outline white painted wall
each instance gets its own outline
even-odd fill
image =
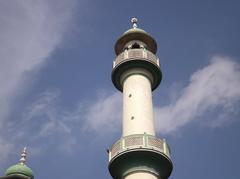
[[[144,172],[136,172],[138,173],[133,173],[125,177],[124,179],[160,179],[158,177],[150,173]]]
[[[135,70],[128,71],[125,75],[123,83],[123,136],[135,134],[142,134],[145,132],[148,134],[155,135],[154,123],[152,98],[151,83],[148,76],[150,75],[145,71],[141,69],[133,69]]]

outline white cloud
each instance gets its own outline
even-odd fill
[[[231,120],[231,116],[235,111],[239,112],[238,106],[235,106],[240,99],[240,68],[239,64],[238,64],[227,57],[216,56],[211,59],[211,61],[209,65],[197,71],[191,76],[189,84],[178,93],[178,98],[176,100],[165,106],[157,107],[155,108],[156,114],[156,121],[157,130],[161,132],[166,133],[172,132],[182,127],[190,122],[194,120],[199,119],[212,126],[220,126],[225,122]],[[214,116],[211,120],[208,116],[215,111],[216,110],[218,111]]]
[[[234,113],[239,113],[238,107],[236,106],[240,100],[240,68],[238,63],[227,57],[216,56],[211,59],[211,61],[209,65],[195,72],[190,78],[189,84],[183,88],[172,89],[169,95],[170,103],[162,106],[155,106],[156,128],[158,132],[165,133],[171,133],[177,130],[193,121],[199,119],[199,121],[203,122],[209,126],[215,127],[222,126],[224,122],[231,121]],[[122,107],[121,94],[117,93],[112,93],[114,94],[100,98],[93,102],[93,104],[88,106],[89,108],[86,114],[86,122],[88,129],[96,131],[103,131],[110,132],[120,130]],[[174,93],[174,98],[170,95]],[[214,116],[214,118],[210,118],[209,116]]]
[[[6,129],[6,120],[14,104],[14,101],[21,92],[28,86],[29,82],[31,83],[33,72],[37,71],[47,60],[51,54],[58,46],[61,42],[64,35],[70,24],[74,11],[75,0],[66,0],[60,1],[54,0],[50,1],[46,0],[36,0],[32,1],[26,0],[16,0],[6,1],[2,0],[0,4],[0,81],[1,86],[0,93],[0,130]],[[10,149],[8,146],[12,139],[0,146],[2,151],[3,149]],[[1,144],[3,143],[5,134],[0,133],[0,138]],[[9,150],[5,154],[6,157],[10,151]],[[14,137],[19,137],[21,132]]]
[[[101,131],[102,133],[103,134],[116,131],[116,126],[117,127],[119,127],[121,122],[122,102],[122,100],[121,93],[117,92],[119,93],[114,93],[108,96],[105,94],[98,96],[97,100],[92,103],[94,104],[88,105],[86,112],[85,110],[85,114],[84,117],[85,122],[83,126],[83,130],[92,130],[96,132]],[[120,128],[117,129],[118,131]]]

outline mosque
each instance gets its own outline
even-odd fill
[[[152,93],[160,84],[162,77],[160,62],[156,54],[157,52],[157,44],[154,38],[147,32],[137,27],[137,19],[132,17],[132,28],[126,31],[117,41],[115,45],[115,49],[116,57],[113,63],[112,78],[113,85],[123,94],[123,104],[122,135],[108,150],[109,163],[108,166],[109,172],[113,179],[167,179],[171,174],[173,167],[170,155],[170,149],[165,139],[161,139],[156,136],[154,121],[152,97]],[[0,177],[0,179],[34,179],[33,171],[26,165],[26,148],[23,149],[19,163],[8,168],[5,173],[5,176]]]

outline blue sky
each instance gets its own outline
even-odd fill
[[[240,50],[239,0],[205,0],[199,1],[181,0],[117,1],[69,0],[53,1],[43,0],[0,0],[0,7],[0,113],[0,173],[4,173],[5,169],[19,160],[19,154],[23,147],[27,146],[29,151],[28,164],[34,171],[36,179],[45,178],[98,178],[103,179],[110,178],[107,168],[108,162],[106,149],[121,136],[121,112],[122,108],[121,93],[114,88],[111,82],[111,72],[112,62],[115,57],[113,47],[118,37],[125,31],[131,27],[130,20],[135,15],[139,20],[139,26],[151,34],[156,40],[163,73],[163,80],[160,87],[153,93],[157,133],[159,137],[166,138],[171,147],[174,169],[170,178],[219,179],[240,177],[238,170],[240,155],[239,133],[240,129]]]

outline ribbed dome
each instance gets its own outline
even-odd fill
[[[27,165],[19,163],[19,164],[14,165],[8,168],[5,173],[5,176],[8,176],[16,174],[20,174],[28,177],[33,178],[34,176],[33,172]]]

